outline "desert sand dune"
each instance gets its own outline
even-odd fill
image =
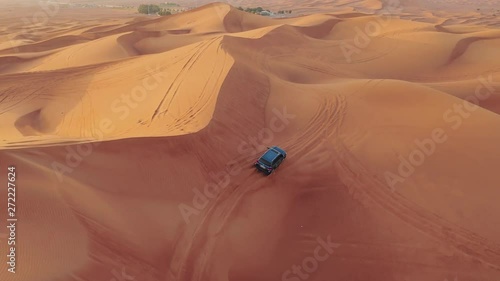
[[[481,18],[464,25],[476,15],[460,12],[464,17],[451,22],[444,14],[419,10],[411,2],[399,16],[383,12],[385,1],[338,1],[328,10],[329,1],[288,1],[268,6],[273,7],[293,6],[297,11],[321,13],[277,19],[252,15],[222,3],[209,4],[184,13],[163,17],[137,17],[118,12],[105,21],[97,12],[72,21],[65,17],[81,13],[70,9],[27,37],[19,27],[3,28],[0,44],[0,169],[6,171],[9,164],[16,164],[19,203],[18,266],[16,275],[0,270],[1,281],[138,280],[144,281],[303,280],[420,280],[433,281],[456,280],[493,281],[500,280],[499,167],[500,163],[500,35],[495,22]],[[257,173],[251,165],[268,145],[279,145],[289,153],[285,163],[268,178]],[[294,272],[294,266],[305,264],[327,240],[335,245],[321,250],[326,257],[304,276]],[[7,253],[7,244],[2,241],[0,250]],[[0,217],[5,222],[6,211]]]

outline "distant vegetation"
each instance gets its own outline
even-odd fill
[[[138,8],[138,12],[144,14],[157,14],[161,16],[171,15],[172,13],[171,9],[166,8],[162,8],[162,6],[173,7],[179,7],[179,5],[175,3],[171,3],[167,2],[166,4],[162,4],[161,6],[152,4],[147,5],[145,4],[141,4]]]
[[[265,9],[261,7],[252,8],[246,7],[248,8],[244,8],[240,6],[241,7],[238,7],[239,10],[244,11],[250,13],[269,16],[276,14],[275,13]],[[285,14],[291,14],[292,12],[292,10],[281,10],[276,13],[282,15]]]
[[[239,8],[238,6],[238,9],[246,12],[255,14],[259,14],[264,11],[265,11],[262,7],[250,8],[248,8],[248,7],[244,9],[240,6]]]
[[[170,10],[163,8],[157,13],[161,16],[171,15],[172,13]]]
[[[141,4],[138,9],[138,12],[144,14],[155,14],[160,12],[161,10],[161,9],[158,5],[148,4],[150,5]]]
[[[180,5],[176,3],[175,3],[168,2],[164,4],[165,6],[174,7],[180,7]]]
[[[158,15],[162,16],[169,15],[187,10],[179,5],[180,4],[169,2],[160,4],[141,4],[138,8],[138,12],[143,14],[154,15]],[[277,12],[273,12],[269,10],[265,9],[261,7],[250,7],[244,8],[240,6],[238,9],[249,13],[256,14],[264,16],[273,16],[278,15],[291,14],[293,10],[281,10]]]

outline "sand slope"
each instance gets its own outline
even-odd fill
[[[273,19],[250,15],[225,4],[211,4],[183,14],[160,18],[132,20],[121,18],[107,24],[72,29],[11,47],[0,47],[0,167],[4,172],[10,163],[18,169],[19,267],[15,276],[0,270],[0,280],[122,280],[214,280],[453,280],[495,281],[500,278],[499,177],[496,170],[500,163],[500,83],[499,30],[489,26],[443,25],[436,21],[411,21],[404,18],[361,13],[362,6],[379,12],[378,2],[360,1],[360,9],[285,19]],[[280,145],[290,156],[270,178],[259,175],[251,166],[267,145]],[[335,242],[335,249],[305,277],[291,273],[294,265],[300,265],[315,252],[319,239]],[[193,215],[183,217],[186,205],[196,209]],[[374,25],[381,27],[375,32],[365,31]],[[7,252],[6,243],[1,243],[0,251]],[[465,100],[477,102],[476,108]]]

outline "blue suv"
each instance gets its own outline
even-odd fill
[[[254,165],[258,170],[263,172],[264,174],[269,175],[279,166],[286,157],[286,152],[282,149],[276,146],[272,146],[274,147],[268,147],[268,149],[254,164]]]

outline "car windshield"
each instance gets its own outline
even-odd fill
[[[269,150],[260,158],[261,162],[265,164],[270,166],[272,162],[276,157],[279,154],[275,151],[273,150]]]

